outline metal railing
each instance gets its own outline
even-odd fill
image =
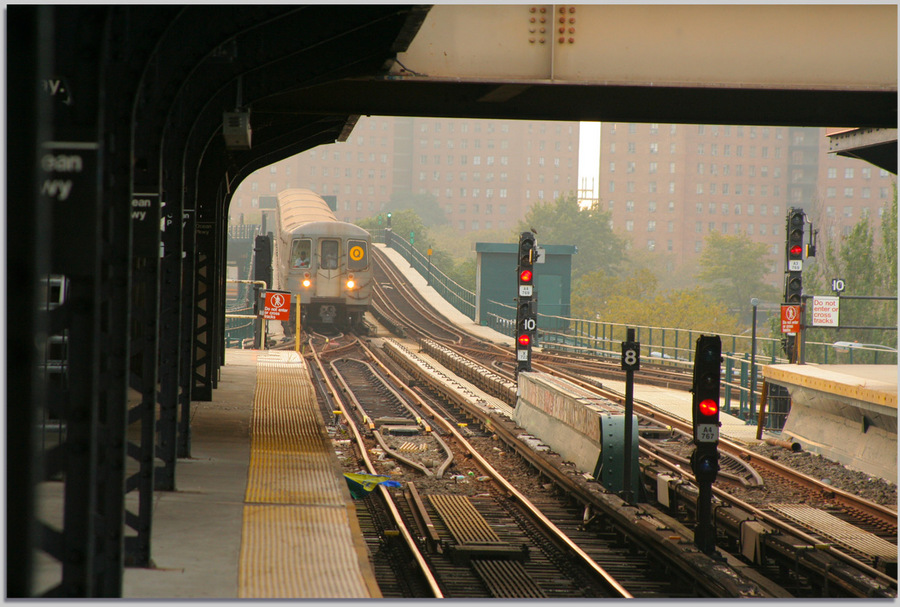
[[[421,276],[425,277],[428,285],[435,289],[445,300],[469,318],[474,320],[475,314],[475,294],[454,281],[430,261],[430,257],[417,250],[407,241],[387,230],[377,230],[372,232],[373,238],[380,237],[388,246],[401,254]]]
[[[696,338],[703,334],[719,335],[723,344],[723,411],[753,424],[757,423],[757,408],[760,401],[762,381],[761,364],[783,364],[789,361],[779,355],[782,342],[778,339],[757,337],[757,354],[754,365],[751,356],[752,343],[750,336],[713,333],[686,329],[632,325],[539,314],[535,346],[545,345],[560,350],[619,360],[621,356],[621,344],[627,337],[627,328],[635,328],[635,340],[641,343],[641,355],[646,360],[687,370],[692,368]],[[487,325],[505,335],[514,336],[516,307],[490,300],[485,305]],[[789,400],[786,395],[770,388],[764,426],[768,429],[779,429],[783,427],[789,408]],[[757,373],[756,390],[751,394],[753,367]],[[553,329],[541,328],[550,325]]]
[[[717,335],[722,339],[724,366],[722,379],[723,395],[723,411],[756,425],[763,381],[761,365],[789,363],[782,350],[782,340],[777,338],[717,333],[690,329],[633,325],[575,318],[539,313],[535,346],[551,345],[556,349],[616,359],[621,358],[621,344],[627,337],[627,329],[634,329],[645,360],[687,369],[692,368],[696,339],[701,335]],[[450,303],[468,317],[474,319],[475,294],[465,289],[430,264],[430,260],[398,235],[391,235],[387,244],[399,252]],[[820,352],[820,360],[807,360],[824,364],[831,362],[854,362],[854,352],[874,352],[874,362],[897,363],[897,350],[873,344],[805,342],[807,353]],[[482,303],[482,318],[487,326],[505,335],[515,337],[516,307],[490,300]],[[790,409],[790,398],[786,389],[771,384],[768,390],[764,428],[778,431],[783,427]],[[378,235],[382,240],[392,232],[377,230]],[[838,360],[838,353],[848,354],[843,360]],[[756,355],[751,361],[754,344]],[[829,362],[829,353],[834,355]]]

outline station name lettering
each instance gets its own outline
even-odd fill
[[[41,159],[41,167],[43,171],[50,173],[81,173],[84,168],[84,161],[80,155],[68,154],[45,154]],[[41,186],[41,194],[62,201],[68,200],[72,192],[73,183],[71,179],[48,179],[44,180]]]
[[[132,209],[131,215],[132,219],[142,221],[147,217],[147,210],[138,210],[141,209],[147,209],[153,207],[153,202],[148,198],[136,198],[132,199]]]

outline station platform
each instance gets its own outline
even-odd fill
[[[123,581],[123,599],[267,599],[272,598],[317,599],[381,598],[348,488],[323,422],[305,361],[294,352],[228,349],[218,388],[210,402],[192,402],[192,458],[178,460],[177,491],[156,493],[151,543],[154,568],[126,568]]]
[[[792,364],[766,366],[763,370],[765,381],[786,387],[791,397],[792,406],[782,432],[801,444],[803,448],[853,468],[892,482],[897,482],[897,411],[898,367],[894,365],[841,365]]]

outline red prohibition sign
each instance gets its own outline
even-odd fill
[[[797,319],[799,312],[799,306],[790,306],[786,307],[785,314],[785,320],[789,321],[793,321]]]

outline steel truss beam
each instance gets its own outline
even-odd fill
[[[147,7],[115,6],[14,7],[10,11],[10,47],[23,61],[10,70],[11,107],[28,124],[9,142],[33,160],[8,189],[28,212],[25,228],[11,233],[11,243],[19,253],[24,303],[32,310],[9,332],[16,359],[30,371],[11,378],[9,393],[28,405],[10,416],[17,440],[7,441],[19,465],[10,479],[9,522],[17,526],[8,546],[9,596],[121,597],[124,566],[150,566],[154,490],[175,488],[175,459],[190,455],[190,400],[210,399],[223,358],[226,209],[234,185],[251,169],[337,138],[348,124],[348,116],[258,115],[253,152],[226,151],[221,135],[222,112],[249,105],[288,89],[355,75],[371,76],[385,67],[412,8],[375,6],[345,8],[310,6]],[[35,512],[40,478],[60,496],[55,520],[39,521]],[[62,429],[60,444],[40,452],[37,437],[21,429],[35,427],[40,416]],[[61,563],[58,581],[43,576],[36,590],[33,551],[38,546]],[[125,494],[137,490],[137,511],[126,510]],[[44,82],[43,94],[32,92],[35,80]],[[126,477],[130,457],[138,471]]]

